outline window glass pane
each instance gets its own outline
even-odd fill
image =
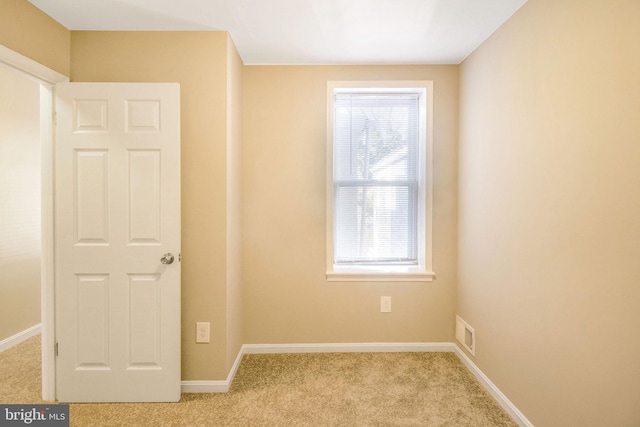
[[[399,186],[394,185],[376,186],[356,186],[336,186],[335,235],[335,263],[372,262],[415,262],[416,258],[415,248],[416,194],[416,186]]]
[[[419,115],[419,95],[414,93],[337,93],[334,101],[334,263],[416,263],[416,254],[418,170]]]
[[[334,177],[337,181],[346,180],[380,180],[384,181],[401,180],[417,181],[418,100],[415,96],[399,95],[382,95],[374,96],[341,94],[336,96],[335,104],[334,143]]]

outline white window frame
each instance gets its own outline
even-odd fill
[[[432,281],[435,277],[432,267],[432,235],[433,199],[433,81],[328,81],[327,86],[327,133],[326,214],[326,277],[328,281],[385,281],[420,282]],[[334,144],[334,104],[335,94],[340,92],[359,93],[379,92],[394,92],[420,93],[419,181],[417,247],[418,253],[418,265],[334,265],[334,232],[333,228],[334,204],[333,150]]]

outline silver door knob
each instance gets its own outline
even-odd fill
[[[174,261],[174,255],[170,253],[165,253],[161,258],[161,263],[164,264],[172,264]]]

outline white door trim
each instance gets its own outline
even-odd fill
[[[10,69],[17,70],[25,74],[29,78],[47,86],[52,86],[57,83],[68,82],[69,78],[27,57],[0,44],[0,63],[6,66],[10,67]]]
[[[42,256],[41,261],[41,311],[42,333],[42,400],[55,400],[55,361],[54,346],[55,342],[54,279],[54,269],[53,172],[53,145],[54,141],[53,126],[53,95],[55,83],[69,82],[69,78],[0,44],[0,66],[17,72],[25,77],[40,83],[40,107],[41,177]]]

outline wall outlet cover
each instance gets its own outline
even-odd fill
[[[210,322],[196,322],[196,343],[210,343]]]
[[[381,312],[382,312],[386,313],[391,312],[391,297],[389,296],[381,296]]]

